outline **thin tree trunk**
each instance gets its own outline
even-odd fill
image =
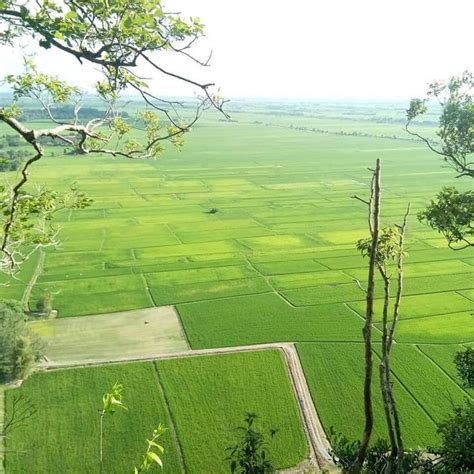
[[[403,291],[403,279],[404,275],[403,271],[404,255],[404,242],[408,216],[410,211],[410,203],[405,214],[402,226],[400,227],[399,248],[399,253],[397,263],[397,293],[396,295],[392,322],[387,343],[387,382],[389,390],[390,401],[392,417],[396,435],[398,451],[395,458],[396,471],[401,472],[404,453],[404,445],[401,430],[399,415],[393,391],[393,385],[391,381],[390,358],[390,354],[393,342],[394,335],[399,319],[399,313]]]
[[[372,191],[373,195],[373,207],[369,205],[369,227],[371,228],[372,240],[370,254],[366,303],[366,316],[364,328],[362,329],[365,347],[365,374],[363,396],[364,394],[364,407],[365,423],[357,459],[350,469],[351,473],[360,473],[365,460],[373,428],[372,380],[373,370],[372,333],[373,314],[374,309],[376,260],[378,247],[379,235],[380,207],[381,194],[380,177],[381,170],[380,159],[377,159],[374,172],[373,187]]]
[[[387,274],[386,268],[383,267],[383,264],[379,263],[379,270],[384,282],[384,300],[382,326],[382,357],[380,365],[380,382],[383,404],[387,427],[391,448],[390,456],[385,471],[388,474],[392,473],[395,465],[398,454],[398,447],[393,418],[392,401],[389,369],[388,326],[388,317],[390,297],[390,279]]]

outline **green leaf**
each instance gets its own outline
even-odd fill
[[[163,467],[163,464],[159,456],[155,453],[150,451],[150,452],[147,453],[147,456],[155,462],[162,467]]]

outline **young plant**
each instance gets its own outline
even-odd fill
[[[116,381],[110,392],[103,393],[102,402],[102,407],[99,411],[99,452],[100,472],[103,472],[103,462],[104,458],[103,453],[104,429],[104,419],[106,415],[113,415],[119,409],[128,410],[127,406],[122,402],[124,386]]]
[[[272,462],[267,456],[266,450],[268,443],[263,434],[254,428],[254,423],[258,416],[253,413],[246,413],[244,419],[245,425],[236,428],[241,434],[240,438],[236,444],[227,448],[230,454],[227,459],[231,461],[230,468],[232,473],[245,474],[263,474],[275,472]],[[277,430],[270,430],[270,436],[272,437],[276,434]]]
[[[152,438],[147,440],[147,449],[143,457],[141,465],[137,468],[136,466],[134,469],[134,474],[138,474],[140,473],[149,471],[153,465],[158,464],[162,469],[163,465],[160,455],[164,453],[164,449],[162,445],[158,444],[157,441],[163,434],[167,430],[160,423],[157,428],[153,430]]]

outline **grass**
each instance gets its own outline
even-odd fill
[[[158,370],[177,429],[182,448],[185,465],[189,473],[224,473],[229,471],[229,464],[225,461],[226,453],[225,449],[235,443],[238,437],[237,426],[241,426],[245,412],[255,412],[259,417],[257,427],[270,438],[268,433],[271,428],[278,429],[278,433],[269,443],[268,454],[277,468],[290,467],[302,461],[307,453],[306,440],[300,417],[287,374],[282,354],[277,351],[260,351],[256,352],[202,357],[156,362]]]
[[[364,365],[363,344],[313,344],[306,343],[296,345],[303,366],[313,400],[326,431],[332,426],[336,432],[342,433],[350,439],[360,439],[364,424],[362,400]],[[405,442],[408,447],[427,446],[433,444],[437,440],[436,433],[436,426],[432,419],[422,410],[417,402],[399,382],[395,379],[394,390],[401,416],[403,433]],[[377,366],[377,357],[374,361],[374,375],[373,396],[375,417],[374,440],[378,437],[387,438],[382,404],[379,395],[379,382]],[[431,374],[437,372],[433,370]]]
[[[424,345],[418,346],[418,349],[427,356],[445,372],[450,377],[467,392],[472,396],[474,395],[474,388],[470,388],[465,386],[458,373],[454,361],[456,353],[463,350],[465,346],[454,344],[451,345],[441,344],[435,345]]]
[[[11,408],[14,397],[20,394],[28,398],[36,408],[36,413],[28,422],[12,432],[6,441],[7,449],[17,451],[7,454],[6,465],[7,472],[16,473],[25,472],[70,473],[99,472],[98,454],[99,418],[97,413],[101,405],[102,394],[109,390],[116,381],[125,385],[124,401],[128,407],[128,412],[120,411],[105,420],[104,457],[104,472],[130,473],[140,460],[140,456],[146,449],[146,440],[160,421],[168,428],[171,424],[165,403],[156,384],[154,368],[151,363],[142,363],[82,369],[66,370],[48,373],[40,373],[33,376],[17,389],[7,391],[7,413]],[[171,429],[161,438],[165,449],[165,472],[175,473],[180,471],[178,453]]]
[[[220,347],[273,342],[312,341],[359,341],[362,321],[342,305],[323,305],[307,308],[293,308],[274,293],[260,295],[256,295],[179,305],[178,310],[183,322],[187,336],[193,349],[209,347]]]
[[[473,315],[467,312],[459,312],[450,314],[400,321],[396,336],[397,341],[401,342],[418,343],[463,343],[472,342],[474,338]]]
[[[179,320],[172,307],[165,307],[84,317],[69,318],[29,322],[29,329],[40,336],[45,346],[44,352],[50,364],[62,364],[97,361],[102,362],[127,358],[152,357],[160,354],[183,351],[188,349]]]
[[[237,433],[235,428],[240,425],[246,411],[255,411],[260,417],[259,425],[264,432],[271,428],[279,428],[279,432],[270,445],[269,451],[277,467],[286,467],[297,464],[305,458],[308,449],[302,423],[281,354],[277,350],[164,361],[116,365],[81,369],[71,369],[35,374],[19,388],[7,390],[7,411],[11,412],[14,397],[21,395],[28,398],[37,409],[33,417],[7,437],[6,472],[17,473],[24,472],[73,473],[98,472],[98,415],[102,394],[118,381],[125,386],[124,401],[129,411],[120,411],[105,420],[104,472],[129,473],[140,460],[140,456],[146,449],[146,439],[160,421],[167,429],[161,441],[165,448],[163,471],[154,468],[153,472],[175,473],[182,472],[179,451],[183,455],[186,471],[195,473],[228,472],[225,448],[235,442]],[[175,431],[179,437],[179,449],[175,437]],[[62,450],[58,458],[58,445]]]
[[[364,315],[364,296],[352,280],[355,276],[365,285],[367,263],[354,248],[356,239],[367,236],[366,207],[349,196],[367,197],[370,169],[376,157],[383,159],[383,225],[399,223],[407,202],[412,202],[406,264],[405,297],[402,304],[402,318],[396,337],[398,345],[470,343],[474,340],[472,329],[472,288],[474,261],[471,254],[449,251],[442,237],[414,218],[440,188],[454,184],[452,171],[439,167],[434,156],[421,144],[409,140],[393,119],[403,113],[397,105],[273,104],[271,110],[263,104],[238,102],[231,105],[234,122],[226,123],[213,115],[205,116],[188,136],[183,153],[171,149],[161,160],[133,162],[105,157],[81,157],[47,156],[31,168],[31,186],[45,184],[56,189],[65,189],[73,182],[95,200],[92,208],[57,215],[62,247],[47,251],[44,270],[33,291],[29,306],[33,308],[44,291],[52,292],[60,318],[148,308],[158,305],[177,304],[188,337],[194,349],[282,341],[308,342],[314,349],[314,367],[319,367],[334,402],[343,407],[339,418],[329,399],[320,403],[321,416],[358,435],[360,431],[359,394],[360,384],[354,377],[361,367],[337,352],[354,346],[342,343],[360,342],[362,321],[347,305]],[[412,406],[411,398],[400,387],[407,416],[417,417],[419,426],[407,425],[410,443],[426,443],[434,437],[432,424]],[[36,264],[33,259],[9,287],[0,287],[1,296],[20,298]],[[349,370],[331,366],[323,350],[344,361]],[[336,136],[341,131],[366,133],[371,136]],[[81,318],[72,318],[68,326],[72,330]],[[380,134],[393,135],[398,139],[376,138]],[[456,185],[462,190],[469,185],[461,180]],[[448,363],[448,351],[439,364]],[[429,408],[431,403],[427,397],[422,403]],[[218,213],[208,214],[210,208],[218,208]],[[13,173],[5,173],[5,179],[13,179]],[[338,371],[345,375],[337,381]]]
[[[393,349],[391,357],[391,366],[395,375],[410,393],[423,407],[433,420],[437,423],[443,421],[452,410],[453,406],[462,403],[467,394],[449,377],[438,368],[434,363],[415,347],[404,345],[395,345]]]

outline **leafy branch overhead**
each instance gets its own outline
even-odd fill
[[[410,103],[407,113],[406,129],[409,134],[423,141],[431,151],[442,157],[445,162],[456,171],[458,177],[467,177],[474,178],[474,75],[466,70],[461,76],[454,76],[447,82],[435,81],[429,85],[427,99],[413,99]],[[417,214],[420,221],[424,221],[444,235],[448,242],[448,246],[454,250],[460,250],[474,245],[472,238],[474,231],[474,195],[473,191],[461,192],[452,187],[445,187],[422,213]],[[428,103],[430,99],[434,99],[441,110],[437,135],[441,142],[441,146],[436,146],[433,141],[412,129],[415,120],[428,112]]]
[[[474,177],[474,163],[473,159],[474,149],[474,100],[473,96],[474,86],[474,75],[466,70],[461,76],[452,78],[447,82],[436,81],[430,84],[428,89],[427,98],[423,99],[412,99],[406,112],[406,129],[409,134],[421,140],[434,152],[439,155],[461,176],[467,176]],[[433,141],[413,130],[414,120],[423,116],[428,112],[428,101],[433,98],[441,110],[437,135],[441,141],[441,148],[434,145]]]
[[[59,78],[41,72],[30,58],[26,60],[24,74],[6,76],[4,80],[13,93],[11,103],[0,105],[0,120],[13,130],[31,149],[31,156],[22,164],[20,181],[1,190],[3,220],[0,249],[1,253],[0,270],[14,273],[29,254],[29,243],[44,246],[58,244],[57,232],[53,231],[50,222],[54,209],[85,207],[91,202],[75,189],[63,197],[50,190],[24,191],[31,165],[43,158],[48,140],[63,144],[69,152],[81,154],[97,153],[132,159],[157,159],[164,151],[166,141],[179,148],[183,145],[183,135],[191,129],[206,108],[212,107],[223,113],[224,101],[213,88],[214,83],[197,81],[168,69],[162,65],[164,58],[181,57],[203,67],[208,66],[210,58],[200,59],[193,54],[193,46],[204,34],[204,27],[199,17],[186,19],[176,13],[167,11],[160,0],[98,0],[93,2],[78,0],[56,1],[52,0],[32,1],[0,0],[0,45],[15,45],[19,39],[25,38],[56,54],[65,53],[77,59],[81,64],[90,63],[103,75],[94,88],[105,106],[98,116],[82,118],[83,91]],[[196,94],[193,104],[161,98],[153,89],[154,81],[158,76],[167,77],[190,87]],[[31,128],[22,117],[22,107],[26,99],[36,101],[48,120],[51,127]],[[125,111],[127,104],[123,98],[123,93],[134,93],[142,102],[135,116]],[[61,105],[71,104],[69,118],[57,113]],[[142,77],[145,71],[155,73],[151,79]]]

